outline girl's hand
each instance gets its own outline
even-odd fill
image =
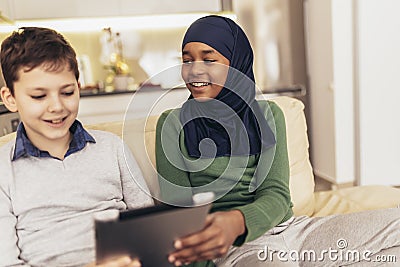
[[[245,223],[243,215],[240,211],[236,210],[221,212],[216,212],[207,216],[205,228],[201,231],[183,238],[176,240],[174,244],[176,251],[170,254],[168,260],[177,266],[193,262],[213,259],[224,256],[237,237],[245,233]]]
[[[96,265],[96,263],[94,262],[87,265],[84,267],[141,267],[141,264],[139,260],[135,259],[132,260],[130,257],[126,256],[125,256],[114,260],[112,260],[102,264]]]

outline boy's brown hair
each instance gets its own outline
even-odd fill
[[[61,34],[51,29],[36,27],[23,27],[15,31],[1,43],[0,61],[4,80],[12,95],[14,95],[14,82],[19,81],[18,71],[23,68],[26,73],[39,66],[44,66],[49,71],[56,71],[61,70],[67,65],[70,70],[74,72],[77,82],[79,78],[79,71],[75,51]]]

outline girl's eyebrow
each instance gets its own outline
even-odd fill
[[[211,54],[215,53],[215,50],[210,50],[212,49],[208,50],[203,50],[202,53],[205,54]]]
[[[215,53],[215,50],[209,49],[211,50],[202,50],[201,53],[204,54],[211,54]],[[190,54],[190,52],[186,50],[183,50],[182,53],[182,55],[186,55]]]

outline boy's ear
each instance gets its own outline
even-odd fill
[[[18,111],[15,99],[10,90],[8,87],[3,87],[0,89],[0,93],[2,101],[9,111],[13,112],[17,112]]]

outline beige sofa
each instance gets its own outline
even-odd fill
[[[331,214],[347,213],[352,212],[390,207],[394,207],[400,204],[400,189],[380,185],[372,186],[361,186],[321,192],[314,192],[314,178],[312,168],[309,160],[308,147],[307,128],[304,113],[304,105],[298,100],[288,97],[277,97],[271,100],[276,102],[284,112],[286,121],[289,159],[290,167],[290,186],[295,215],[323,216]],[[133,119],[128,121],[124,124],[121,122],[105,123],[87,126],[87,128],[104,130],[112,132],[122,137],[132,150],[145,176],[151,191],[156,196],[159,192],[155,169],[154,143],[155,137],[155,128],[158,116],[152,116],[147,119]],[[10,134],[0,138],[0,146],[6,142],[14,138],[15,134]]]

